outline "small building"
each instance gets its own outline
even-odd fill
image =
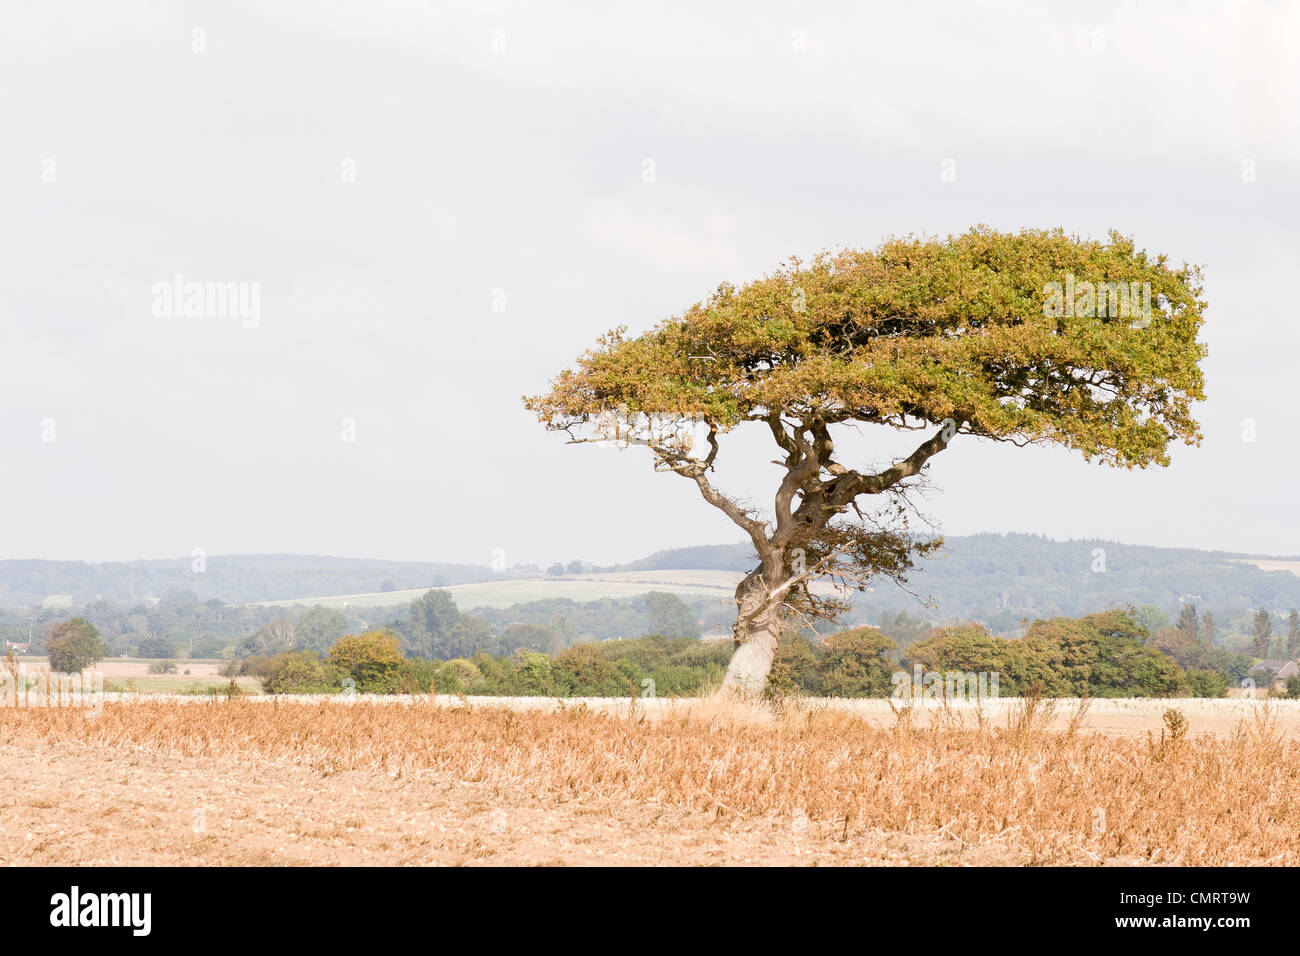
[[[13,642],[5,640],[5,648],[6,652],[11,651],[16,654],[25,654],[30,652],[30,642]]]
[[[1300,676],[1300,662],[1283,660],[1262,660],[1252,671],[1252,676],[1256,678],[1260,687],[1276,690],[1284,690],[1286,681],[1289,677]]]

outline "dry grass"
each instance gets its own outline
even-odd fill
[[[322,779],[341,774],[395,786],[468,786],[483,794],[482,809],[498,815],[528,808],[619,806],[670,814],[699,840],[699,826],[749,825],[797,834],[812,858],[847,863],[833,848],[867,837],[942,840],[975,861],[1040,863],[1293,864],[1300,862],[1300,746],[1281,732],[1274,709],[1264,704],[1226,735],[1205,734],[1171,710],[1159,738],[1126,739],[1085,731],[1085,713],[1055,714],[1055,702],[1028,700],[996,717],[946,711],[919,725],[906,710],[888,728],[833,708],[788,705],[780,712],[716,698],[662,713],[597,713],[580,703],[524,713],[502,708],[331,702],[281,704],[233,699],[186,705],[144,699],[128,704],[108,703],[98,718],[70,708],[4,710],[0,722],[7,744],[29,754],[72,746],[87,755],[128,754],[160,762],[232,761],[267,772],[280,768]],[[600,838],[608,845],[636,838],[629,818]],[[328,804],[313,809],[321,827],[331,826]]]

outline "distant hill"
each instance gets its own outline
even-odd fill
[[[294,555],[209,556],[203,573],[192,571],[190,558],[106,563],[0,560],[0,608],[27,608],[35,605],[83,607],[100,599],[129,605],[191,592],[200,602],[217,599],[225,603],[290,602],[314,595],[322,603],[385,606],[408,602],[412,594],[386,593],[475,584],[454,593],[462,607],[499,606],[557,595],[576,600],[625,597],[653,589],[698,596],[718,591],[717,572],[746,572],[756,561],[748,543],[668,549],[618,567],[554,579],[528,567],[501,574],[482,566]],[[1251,556],[1234,553],[1130,545],[1098,540],[1060,541],[1027,534],[984,534],[946,539],[944,551],[921,564],[909,584],[921,599],[934,598],[933,608],[888,582],[857,597],[854,618],[906,610],[930,620],[979,620],[998,631],[1014,630],[1023,618],[1084,614],[1111,606],[1154,604],[1169,612],[1185,599],[1215,611],[1267,607],[1280,613],[1300,605],[1300,577],[1283,568],[1300,568],[1295,560],[1258,557],[1269,571],[1243,562]],[[704,572],[693,576],[663,574],[680,568]]]
[[[609,569],[617,572],[681,569],[702,569],[746,572],[756,565],[756,555],[752,546],[746,543],[730,545],[697,546],[660,551],[633,562]]]
[[[926,617],[982,620],[995,629],[1013,628],[1024,618],[1085,614],[1110,606],[1153,604],[1169,610],[1185,599],[1203,608],[1232,609],[1267,607],[1278,612],[1300,605],[1300,577],[1286,570],[1262,570],[1243,561],[1252,557],[1237,553],[1123,544],[1104,540],[1055,541],[1035,534],[987,534],[947,538],[942,553],[919,563],[908,585],[922,599],[933,597],[935,607],[923,611]],[[749,544],[683,548],[659,552],[618,569],[632,570],[694,567],[747,572],[757,561]],[[916,597],[889,583],[882,583],[854,602],[861,609],[922,612]],[[1289,563],[1280,559],[1259,558],[1267,566]]]
[[[403,562],[304,555],[275,554],[207,556],[205,571],[194,572],[191,558],[99,563],[35,560],[0,560],[0,607],[28,607],[43,603],[83,606],[101,599],[130,604],[162,598],[172,591],[191,591],[201,602],[216,598],[226,603],[269,601],[305,594],[332,594],[379,590],[390,583],[395,590],[470,583],[502,578],[487,567],[456,564]]]

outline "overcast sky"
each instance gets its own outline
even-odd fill
[[[0,556],[100,560],[229,553],[296,552],[487,564],[498,547],[514,562],[625,561],[659,548],[740,540],[741,535],[680,477],[652,473],[646,452],[569,446],[534,421],[519,403],[616,323],[639,331],[703,298],[721,282],[754,279],[788,256],[836,246],[870,247],[892,234],[1056,226],[1094,237],[1114,226],[1148,249],[1206,267],[1208,310],[1204,444],[1175,451],[1171,468],[1129,474],[1063,452],[959,441],[933,462],[929,514],[947,534],[1010,531],[1283,554],[1300,552],[1296,283],[1300,248],[1300,18],[1296,5],[1239,3],[791,4],[476,4],[312,1],[87,3],[7,5],[1,38],[0,429]],[[159,303],[156,287],[179,274],[187,281],[248,283],[258,312],[190,317]],[[740,439],[720,479],[727,489],[767,501],[772,450]],[[869,433],[853,446],[865,465],[896,446]]]

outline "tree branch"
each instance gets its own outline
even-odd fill
[[[863,475],[855,471],[848,471],[827,484],[827,506],[838,509],[849,505],[856,497],[866,494],[878,494],[887,490],[901,481],[917,474],[922,470],[930,458],[947,447],[951,437],[961,427],[959,422],[953,426],[946,426],[937,434],[920,445],[911,455],[882,472],[872,475]],[[953,431],[945,437],[950,427]]]

